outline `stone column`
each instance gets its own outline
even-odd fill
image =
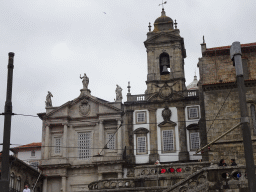
[[[121,123],[121,119],[118,119],[117,122],[117,128],[119,128],[117,132],[117,150],[118,148],[117,153],[118,155],[122,155],[123,151],[122,148],[123,150],[122,145],[122,127],[120,127]]]
[[[62,179],[62,192],[67,192],[66,187],[66,176],[63,176]]]
[[[45,134],[45,140],[44,155],[44,159],[49,159],[49,145],[50,147],[49,143],[50,132],[49,128],[50,130],[49,125],[50,127],[49,123],[46,123]]]
[[[181,106],[183,107],[177,107],[178,115],[178,122],[179,120],[178,126],[179,138],[180,148],[179,157],[179,161],[189,161],[189,154],[187,150],[187,140],[186,131],[185,114],[185,107]]]
[[[158,147],[157,129],[156,114],[156,108],[151,108],[153,109],[149,109],[149,127],[150,133],[149,131],[150,137],[150,148],[149,163],[155,163],[157,159],[158,160],[159,160]]]
[[[98,147],[99,149],[98,150],[100,154],[100,151],[102,156],[104,153],[104,149],[102,152],[102,150],[104,146],[104,142],[105,144],[104,139],[104,131],[103,120],[99,120],[99,125],[98,123],[99,130],[99,134]]]
[[[63,139],[63,149],[62,147],[63,151],[63,156],[64,158],[68,157],[68,152],[67,148],[68,144],[68,139],[67,138],[68,132],[67,134],[68,128],[67,130],[68,126],[68,123],[66,122],[62,124],[64,125]]]
[[[47,179],[46,177],[43,181],[43,192],[47,192],[48,191],[47,188]]]

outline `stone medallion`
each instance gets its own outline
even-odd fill
[[[173,93],[173,89],[166,84],[168,83],[165,83],[163,87],[160,89],[159,94],[160,98],[167,100],[168,99],[172,97]]]
[[[79,111],[82,116],[87,116],[90,112],[90,105],[88,104],[88,100],[84,99],[81,101],[81,103],[79,107]]]
[[[170,120],[172,113],[170,109],[166,106],[163,110],[162,112],[162,116],[164,120],[164,122],[166,122],[170,121]]]

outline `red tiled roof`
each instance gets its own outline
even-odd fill
[[[230,49],[231,46],[221,46],[223,47],[219,47],[207,48],[206,51],[219,50]],[[256,41],[255,43],[241,44],[241,47],[245,47],[256,46]]]
[[[15,149],[22,148],[37,147],[41,147],[42,143],[40,142],[35,142],[33,143],[32,143],[24,145],[17,147],[13,148]]]

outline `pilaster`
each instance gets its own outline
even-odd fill
[[[49,141],[50,137],[49,139],[50,135],[50,125],[47,121],[45,124],[46,127],[44,128],[46,129],[45,134],[45,139],[44,154],[44,159],[49,159]]]
[[[179,124],[178,122],[179,138],[180,148],[179,157],[179,161],[189,161],[189,154],[187,150],[187,139],[186,135],[185,112],[185,107],[177,107],[178,115]]]
[[[67,148],[68,144],[68,137],[67,139],[68,135],[68,132],[67,134],[68,130],[68,123],[66,122],[62,124],[64,125],[63,139],[63,156],[64,158],[68,157],[68,152]]]
[[[149,122],[150,138],[150,150],[149,159],[149,163],[155,163],[157,159],[158,160],[159,160],[158,147],[157,129],[156,114],[156,108],[151,108],[153,109],[149,109]]]
[[[122,128],[120,127],[121,125],[121,119],[117,119],[117,130],[118,128],[117,133],[117,150],[118,148],[117,153],[118,155],[122,155],[123,151],[122,148],[123,150],[122,145]]]

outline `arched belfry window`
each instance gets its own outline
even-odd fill
[[[164,53],[161,54],[159,58],[160,59],[159,64],[160,62],[160,75],[162,75],[169,74],[170,72],[170,61],[169,56],[168,54],[164,52]]]
[[[250,107],[251,113],[252,123],[253,133],[256,134],[256,118],[255,114],[256,116],[255,111],[255,105],[252,104]]]

